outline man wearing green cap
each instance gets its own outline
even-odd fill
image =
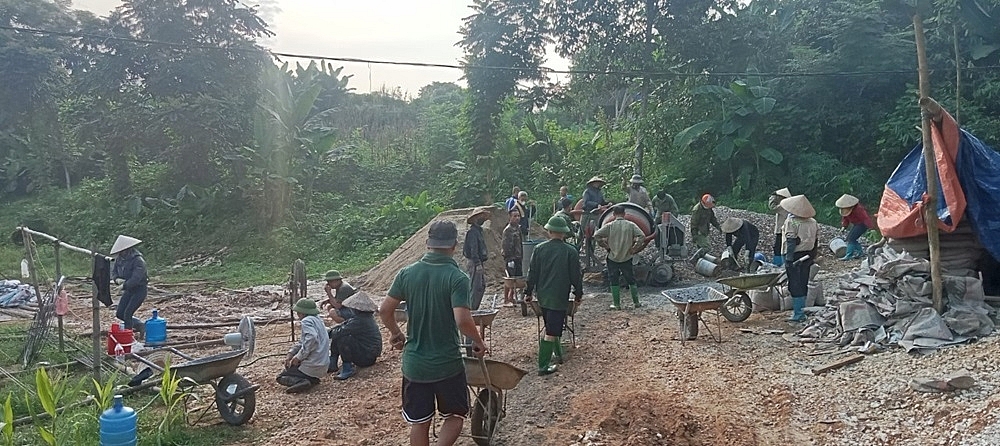
[[[418,261],[399,271],[379,309],[381,320],[390,333],[390,343],[394,349],[402,349],[402,416],[410,425],[409,441],[411,445],[429,445],[430,426],[436,412],[443,418],[436,444],[443,446],[453,445],[461,432],[469,406],[469,401],[464,363],[460,351],[459,332],[471,339],[473,355],[481,357],[488,352],[471,315],[470,279],[458,266],[453,257],[457,244],[458,231],[455,223],[447,220],[438,220],[431,223],[428,233],[427,244],[428,252]],[[407,302],[407,334],[403,333],[395,319],[395,311],[402,300]]]
[[[300,298],[292,308],[300,320],[302,333],[299,341],[289,351],[284,364],[286,368],[276,379],[279,384],[287,387],[286,393],[298,393],[306,390],[320,383],[320,378],[326,374],[329,366],[330,338],[322,320],[317,316],[320,312],[315,302],[308,298]]]
[[[319,302],[321,307],[330,307],[329,317],[336,323],[342,323],[349,317],[340,313],[343,311],[350,311],[343,308],[342,303],[348,298],[354,295],[358,291],[351,284],[345,281],[339,271],[335,270],[330,270],[325,273],[324,278],[326,282],[324,289],[327,298]]]
[[[547,375],[556,371],[556,365],[550,365],[553,354],[562,360],[561,337],[568,309],[571,289],[576,301],[581,301],[583,293],[581,268],[577,250],[563,240],[571,231],[565,219],[553,215],[544,227],[548,232],[550,239],[536,247],[531,258],[525,295],[527,301],[533,300],[533,294],[537,294],[537,298],[542,311],[545,324],[545,336],[539,342],[538,375]]]

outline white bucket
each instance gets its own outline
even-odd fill
[[[697,263],[694,268],[697,273],[707,277],[713,277],[716,273],[718,265],[702,258],[704,259],[699,259]]]
[[[845,256],[847,251],[847,243],[843,239],[838,237],[839,238],[833,238],[829,243],[829,247],[832,252],[839,258]]]

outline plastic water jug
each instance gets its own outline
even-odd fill
[[[99,419],[100,433],[100,446],[135,446],[137,442],[137,415],[134,409],[124,406],[122,395],[115,395],[113,402],[112,407],[103,412]]]
[[[166,342],[167,332],[167,324],[166,319],[159,316],[157,308],[152,311],[152,317],[145,322],[145,342],[149,345],[156,345]]]

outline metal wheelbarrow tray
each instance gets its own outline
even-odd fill
[[[721,309],[724,317],[731,322],[741,322],[747,319],[752,312],[752,302],[748,290],[769,290],[788,279],[784,272],[767,273],[752,274],[718,279],[717,282],[728,287],[726,294],[729,298]]]
[[[680,337],[682,342],[696,339],[698,334],[700,321],[714,340],[721,343],[721,318],[723,305],[730,297],[713,288],[706,286],[678,290],[678,289],[660,291],[662,295],[676,307],[678,317]],[[716,311],[716,316],[717,333],[712,332],[706,321],[700,316],[703,311]]]

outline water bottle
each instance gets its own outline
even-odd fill
[[[20,266],[21,266],[21,274],[22,278],[26,279],[30,278],[30,272],[29,265],[26,259],[22,259]]]
[[[155,345],[165,343],[167,335],[167,323],[165,318],[159,317],[158,310],[154,308],[152,315],[152,317],[145,322],[145,342],[149,345]]]
[[[115,395],[113,402],[112,407],[104,411],[100,417],[99,421],[100,431],[100,446],[135,446],[137,442],[137,415],[134,409],[124,406],[122,395]]]

